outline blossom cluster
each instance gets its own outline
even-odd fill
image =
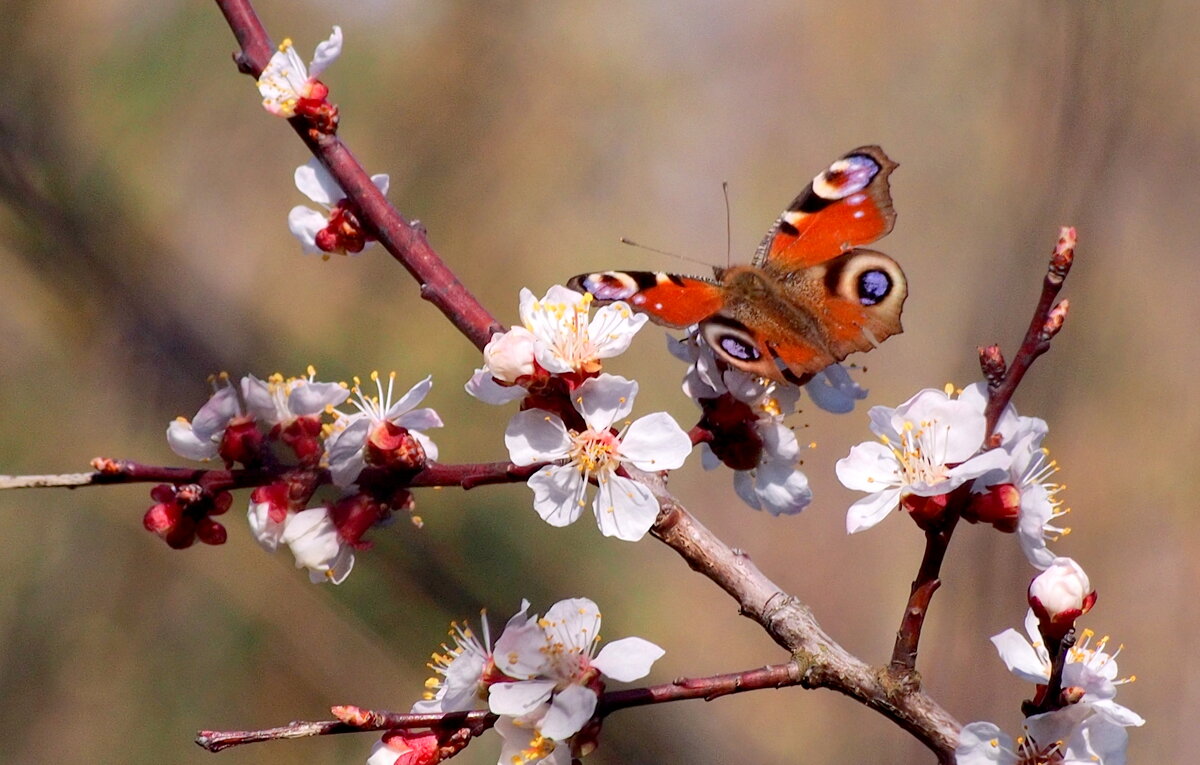
[[[468,711],[484,704],[499,717],[495,727],[504,740],[498,764],[545,762],[551,765],[565,765],[572,761],[572,753],[585,754],[595,748],[598,727],[589,726],[605,687],[604,677],[626,683],[644,677],[665,651],[653,643],[634,636],[607,643],[599,652],[601,614],[595,603],[585,597],[556,602],[543,617],[528,615],[529,603],[525,601],[493,644],[485,616],[482,641],[468,626],[453,626],[450,634],[454,644],[434,654],[430,667],[437,673],[427,684],[426,698],[411,707],[414,714],[439,714]],[[386,733],[373,749],[367,765],[417,765],[435,761],[430,739],[434,735],[397,730]]]
[[[527,481],[534,494],[534,510],[552,526],[568,526],[581,516],[592,481],[598,487],[590,506],[602,534],[631,542],[642,538],[657,518],[658,504],[649,488],[625,474],[628,466],[645,472],[680,468],[692,448],[691,439],[667,413],[659,412],[629,421],[639,384],[622,377],[600,372],[601,360],[624,352],[647,319],[620,302],[602,307],[591,317],[591,296],[555,285],[539,301],[527,288],[521,291],[519,310],[522,325],[494,335],[484,350],[484,364],[465,385],[468,393],[485,402],[497,405],[522,400],[522,410],[512,418],[505,432],[505,442],[514,465],[544,464]]]
[[[896,408],[875,406],[869,412],[870,427],[879,440],[856,445],[836,466],[837,476],[847,488],[869,493],[850,508],[847,515],[847,532],[856,533],[872,527],[900,508],[925,529],[936,525],[952,502],[967,521],[987,523],[1002,531],[1016,534],[1025,556],[1036,568],[1045,569],[1054,558],[1046,544],[1069,531],[1053,524],[1064,512],[1056,495],[1062,487],[1048,480],[1058,468],[1041,445],[1049,429],[1042,419],[1019,416],[1011,404],[1000,414],[992,439],[987,439],[986,409],[988,398],[985,383],[975,383],[955,396],[953,389],[924,389]]]
[[[433,409],[417,408],[433,384],[428,376],[393,402],[395,375],[390,375],[386,388],[378,373],[371,374],[378,393],[366,394],[356,379],[354,385],[317,381],[311,366],[306,377],[285,378],[274,374],[265,381],[248,374],[235,384],[226,374],[212,379],[214,393],[190,421],[180,417],[167,427],[168,445],[182,457],[204,461],[220,458],[226,465],[268,471],[274,479],[252,490],[247,514],[251,531],[261,546],[273,553],[282,543],[292,551],[298,568],[308,568],[312,581],[342,583],[354,564],[354,551],[369,546],[362,537],[371,527],[387,520],[395,509],[412,509],[412,495],[364,472],[368,466],[384,476],[397,472],[415,472],[438,456],[437,446],[423,431],[443,425]],[[151,492],[157,503],[147,512],[145,525],[176,548],[187,547],[197,538],[213,545],[225,541],[225,530],[211,517],[224,512],[231,506],[228,491],[209,491],[200,485],[177,487],[162,485]],[[310,507],[322,469],[342,494],[329,502]],[[355,411],[343,412],[334,408],[348,402]]]
[[[728,368],[695,331],[681,339],[669,338],[669,351],[677,358],[689,364],[682,386],[684,392],[703,410],[699,427],[705,430],[708,437],[701,445],[703,466],[711,471],[723,463],[734,471],[734,488],[739,498],[755,510],[764,510],[775,516],[800,512],[812,501],[812,495],[807,476],[798,468],[803,450],[790,427],[784,426],[784,419],[795,412],[800,396],[799,388],[758,377],[737,369]],[[805,386],[814,402],[825,410],[840,413],[851,411],[856,401],[866,396],[866,392],[853,381],[843,366],[836,364],[814,376]]]
[[[1025,637],[1011,628],[991,638],[1004,664],[1017,678],[1035,684],[1035,697],[1027,702],[1022,735],[1015,741],[992,722],[973,722],[963,727],[956,753],[958,765],[1034,765],[1051,762],[1120,765],[1125,762],[1128,727],[1144,725],[1144,718],[1114,700],[1119,687],[1133,678],[1119,678],[1116,657],[1121,648],[1108,652],[1109,637],[1093,640],[1095,633],[1085,629],[1076,642],[1073,622],[1094,605],[1096,595],[1084,570],[1071,558],[1056,558],[1031,583],[1028,595],[1031,607],[1024,622]]]

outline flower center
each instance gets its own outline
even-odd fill
[[[920,484],[932,486],[946,480],[949,476],[949,469],[944,463],[944,445],[940,437],[945,429],[935,419],[914,423],[906,420],[900,434],[901,439],[899,444],[894,444],[886,436],[882,437],[883,442],[891,449],[904,472],[904,482],[909,485]]]
[[[581,433],[571,432],[572,443],[569,453],[570,460],[584,476],[612,473],[620,463],[619,449],[620,441],[610,430],[600,431],[589,429]]]

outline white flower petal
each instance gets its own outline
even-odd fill
[[[431,408],[423,408],[406,412],[392,421],[399,426],[411,430],[424,430],[443,427],[443,421],[435,410]]]
[[[280,543],[287,523],[295,513],[289,513],[283,522],[277,522],[270,520],[270,503],[266,502],[257,503],[251,502],[248,508],[248,520],[253,537],[263,549],[270,553],[276,552]]]
[[[313,201],[328,208],[332,207],[347,196],[345,192],[325,167],[316,158],[312,158],[303,165],[297,167],[294,173],[294,180],[296,187]]]
[[[847,532],[852,534],[868,529],[882,521],[889,513],[897,508],[899,503],[901,490],[896,488],[883,490],[859,500],[847,511]]]
[[[168,426],[166,435],[170,448],[178,455],[185,458],[200,461],[210,460],[218,454],[218,444],[209,438],[202,439],[197,436],[191,424],[181,420],[173,420]]]
[[[592,507],[600,530],[606,536],[612,536],[625,541],[639,541],[658,518],[659,505],[648,488],[637,482],[622,476],[612,475],[606,480],[602,480]]]
[[[528,391],[519,385],[502,385],[497,382],[486,366],[475,371],[470,380],[465,384],[464,389],[468,394],[485,403],[495,405],[502,405],[524,398]]]
[[[586,380],[573,394],[572,402],[590,428],[598,431],[607,430],[630,414],[638,389],[638,383],[617,375],[603,374],[598,377]]]
[[[528,484],[534,493],[534,508],[540,517],[552,526],[563,527],[575,522],[582,512],[584,505],[582,498],[587,486],[585,479],[572,465],[546,465],[528,479]]]
[[[638,637],[628,637],[606,644],[592,662],[593,666],[599,669],[607,677],[623,682],[630,682],[646,676],[654,663],[666,653],[662,648],[651,642]]]
[[[432,461],[437,461],[439,456],[439,451],[437,446],[431,438],[419,430],[414,429],[410,429],[409,434],[421,445],[427,460]]]
[[[364,415],[348,415],[349,424],[341,428],[336,428],[326,441],[327,462],[335,485],[344,488],[354,483],[365,464],[363,448],[371,427],[371,420]]]
[[[219,438],[233,418],[241,415],[241,405],[238,399],[238,392],[231,384],[219,389],[200,409],[192,420],[192,429],[201,440],[210,437]]]
[[[370,180],[383,195],[387,195],[390,185],[390,176],[387,174],[375,174],[370,177]]]
[[[955,754],[956,765],[1016,765],[1017,759],[1014,753],[1015,749],[1012,739],[1000,730],[995,724],[988,722],[972,722],[962,728]]]
[[[494,683],[489,688],[488,707],[493,714],[520,716],[527,714],[549,699],[555,687],[554,680],[522,680],[524,681]]]
[[[600,307],[588,326],[588,335],[596,348],[596,358],[610,358],[620,354],[627,350],[636,334],[649,320],[648,315],[635,313],[623,301]]]
[[[297,385],[293,388],[288,397],[288,406],[292,413],[299,416],[322,414],[328,406],[337,406],[347,399],[350,393],[346,387],[338,383],[308,381]]]
[[[1039,654],[1027,640],[1015,630],[1007,629],[990,639],[1008,670],[1021,679],[1034,684],[1045,684],[1049,677],[1049,669],[1044,656]]]
[[[303,254],[315,254],[324,252],[316,245],[316,235],[330,223],[326,214],[301,205],[292,208],[288,216],[288,224],[289,230],[297,239],[301,243]]]
[[[424,399],[431,389],[432,385],[431,376],[428,376],[408,390],[403,397],[390,406],[384,415],[385,418],[395,423],[400,416],[415,408]]]
[[[342,51],[343,37],[341,27],[334,25],[332,29],[331,36],[326,40],[318,44],[315,50],[314,57],[309,67],[308,77],[312,79],[318,79],[325,69],[339,57]]]
[[[835,466],[836,475],[845,487],[856,491],[877,492],[884,488],[899,486],[902,480],[899,463],[891,449],[879,442],[866,442],[853,446],[848,456],[839,460]]]
[[[656,412],[638,419],[629,426],[621,440],[619,449],[621,458],[629,461],[641,470],[650,471],[670,470],[681,467],[692,449],[691,440],[670,415],[664,412]]]
[[[737,477],[738,473],[753,472],[752,490],[759,504],[747,503],[756,509],[763,509],[775,516],[799,513],[810,504],[813,496],[806,474],[795,468],[795,463],[789,460],[777,460],[764,463],[753,471],[738,471],[735,475],[735,491],[745,500],[738,486]]]
[[[833,364],[815,375],[811,381],[804,386],[814,404],[823,410],[840,414],[852,411],[857,401],[866,398],[868,392],[856,383],[841,364]]]
[[[579,731],[591,717],[595,710],[598,700],[596,693],[590,689],[579,685],[571,685],[552,696],[550,707],[540,721],[538,726],[544,736],[559,741],[564,741]]]
[[[518,465],[528,465],[544,461],[550,461],[568,457],[572,442],[563,422],[558,416],[552,415],[541,409],[529,409],[517,413],[510,420],[505,432],[505,443],[512,461]]]

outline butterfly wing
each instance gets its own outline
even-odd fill
[[[721,285],[708,280],[659,272],[639,271],[607,271],[574,276],[566,283],[569,288],[591,295],[601,304],[620,300],[626,302],[637,311],[649,315],[656,323],[675,328],[683,328],[699,322],[712,316],[720,310],[724,303],[724,291]]]
[[[779,217],[760,244],[753,262],[758,266],[782,272],[790,271],[818,264],[836,257],[850,249],[873,242],[891,231],[896,217],[890,194],[888,176],[897,167],[878,146],[864,146],[848,152],[815,177]]]

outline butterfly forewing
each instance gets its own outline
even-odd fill
[[[787,271],[824,262],[852,248],[873,242],[891,231],[896,217],[891,202],[888,176],[897,167],[878,146],[865,146],[848,152],[815,177],[779,218],[758,249],[755,265]]]

